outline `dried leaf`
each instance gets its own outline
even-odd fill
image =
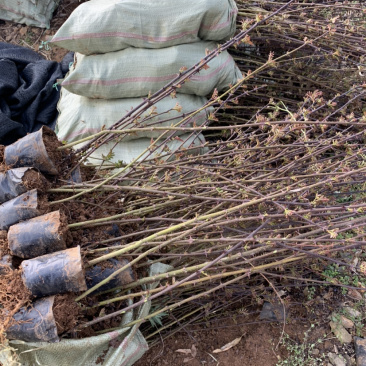
[[[175,352],[187,354],[187,355],[192,353],[191,350],[192,349],[179,349],[175,351]]]
[[[192,344],[191,353],[193,358],[195,358],[197,354],[197,349],[194,344],[193,346]]]
[[[225,345],[219,349],[214,350],[213,353],[219,353],[224,352],[229,350],[235,346],[241,341],[242,337],[238,337],[240,338],[237,338],[231,342]]]

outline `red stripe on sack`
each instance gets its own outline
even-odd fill
[[[113,80],[96,80],[80,79],[65,81],[60,85],[64,86],[77,84],[88,85],[102,85],[106,86],[113,85],[117,85],[126,83],[141,82],[153,82],[166,81],[170,81],[179,75],[180,74],[174,74],[172,75],[163,76],[157,77],[132,77]]]
[[[95,33],[90,33],[75,35],[68,37],[54,37],[51,42],[56,42],[60,41],[81,39],[94,38],[98,38],[121,37],[134,39],[138,39],[146,41],[155,42],[164,42],[181,38],[185,36],[194,34],[198,34],[199,30],[187,31],[177,35],[167,36],[163,37],[163,36],[154,37],[146,35],[142,35],[133,33],[117,32]],[[209,30],[217,30],[221,29],[225,27],[232,22],[232,16],[238,12],[237,10],[232,10],[230,13],[229,18],[226,22],[213,25],[203,25],[200,27]]]
[[[54,37],[51,42],[55,42],[67,40],[81,39],[94,38],[103,38],[116,37],[138,39],[146,41],[161,42],[165,42],[167,41],[181,38],[187,35],[197,34],[199,31],[188,31],[177,35],[162,37],[163,36],[155,37],[142,35],[131,33],[118,32],[96,33],[90,33],[86,34],[74,35],[70,37]]]
[[[237,14],[238,12],[238,10],[231,10],[229,14],[229,18],[226,22],[217,24],[212,26],[210,26],[202,25],[201,27],[208,30],[217,30],[221,29],[225,27],[231,23],[232,23],[232,16]]]
[[[232,59],[229,54],[229,56],[228,59],[220,66],[219,67],[209,74],[203,76],[197,75],[194,76],[190,78],[192,82],[193,81],[201,82],[206,81],[210,79],[214,76],[216,75],[230,63],[232,62]]]

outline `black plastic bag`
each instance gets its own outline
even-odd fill
[[[8,233],[8,244],[11,254],[25,259],[32,258],[59,251],[66,249],[66,238],[67,230],[62,220],[60,211],[56,211],[19,223],[10,227]]]
[[[12,199],[26,192],[30,189],[26,187],[25,182],[27,175],[32,173],[39,174],[33,168],[25,167],[17,168],[10,170],[0,174],[0,204],[7,201]],[[42,180],[42,176],[38,176],[39,180],[38,185]]]
[[[22,262],[21,267],[23,271],[22,276],[24,284],[30,291],[33,296],[38,297],[74,292],[84,291],[87,289],[80,251],[80,247],[76,247],[28,260]]]
[[[110,276],[112,273],[128,264],[130,262],[125,259],[121,260],[111,259],[103,263],[99,264],[91,268],[86,270],[86,281],[88,289],[96,285],[103,280]],[[133,272],[131,267],[130,267],[120,273],[106,284],[97,289],[93,294],[97,294],[110,289],[123,286],[134,281],[135,280]]]
[[[29,342],[58,342],[59,340],[57,333],[57,328],[53,313],[54,296],[36,300],[29,308],[23,308],[17,313],[13,317],[16,323],[8,328],[6,335],[9,340],[14,339]]]
[[[12,225],[24,220],[27,220],[40,215],[44,213],[41,206],[41,202],[36,188],[0,205],[0,230],[6,230]]]
[[[29,134],[10,145],[5,148],[4,153],[4,160],[6,164],[12,167],[33,167],[46,174],[55,175],[59,173],[54,161],[50,157],[45,144],[44,138],[49,137],[57,142],[56,136],[52,130],[45,126],[43,126],[39,131]],[[52,146],[53,150],[56,146]]]

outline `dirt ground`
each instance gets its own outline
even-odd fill
[[[50,29],[43,29],[35,27],[29,27],[24,25],[0,20],[0,41],[19,45],[33,50],[43,55],[46,59],[60,62],[62,59],[68,52],[67,50],[54,46],[50,48],[41,43],[50,39],[56,32],[59,28],[66,20],[74,9],[86,0],[61,0],[59,7],[57,8],[51,21]]]
[[[178,329],[173,336],[166,339],[157,340],[146,355],[134,365],[139,366],[158,366],[171,365],[182,366],[186,365],[199,366],[203,365],[240,366],[244,365],[257,366],[274,366],[278,365],[301,366],[329,365],[329,353],[342,356],[346,362],[347,366],[355,365],[354,343],[346,344],[341,344],[331,331],[329,324],[329,320],[333,311],[338,312],[343,305],[354,306],[356,302],[349,297],[331,289],[324,288],[314,299],[307,300],[303,296],[295,302],[294,297],[290,300],[293,304],[287,309],[288,315],[286,323],[259,319],[261,307],[244,315],[237,315],[235,310],[227,317],[216,319],[207,323],[203,323]],[[238,343],[224,352],[216,353],[218,349],[230,345],[233,341]],[[356,335],[364,337],[364,330],[354,328],[351,332]]]
[[[136,366],[192,365],[239,366],[245,365],[256,366],[274,366],[289,358],[294,352],[288,349],[293,346],[292,350],[302,354],[298,361],[290,361],[287,365],[328,365],[328,353],[341,354],[350,366],[355,364],[353,343],[343,346],[332,333],[329,324],[331,312],[344,304],[355,305],[355,300],[345,296],[336,298],[328,292],[334,290],[327,288],[312,299],[300,305],[301,310],[292,311],[285,325],[281,322],[267,322],[259,320],[260,308],[248,315],[241,315],[224,318],[196,325],[190,325],[175,330],[174,334],[165,340],[156,338],[155,343],[143,358],[137,362]],[[40,53],[49,60],[60,61],[68,51],[55,47],[48,50],[41,44],[55,33],[73,10],[84,1],[72,0],[62,0],[60,6],[56,11],[49,30],[32,27],[0,21],[0,41],[16,44],[29,48]],[[237,344],[224,352],[218,353],[214,351],[236,340]],[[363,329],[355,327],[351,330],[353,335],[359,335],[364,336]],[[357,305],[364,309],[364,301]],[[303,299],[297,299],[298,304]]]

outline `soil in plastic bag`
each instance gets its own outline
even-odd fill
[[[60,211],[55,211],[14,225],[9,228],[8,237],[8,245],[12,254],[22,258],[32,258],[67,249],[66,248],[67,226],[66,219]]]
[[[30,306],[21,308],[13,317],[14,324],[7,329],[7,339],[15,339],[28,342],[56,342],[59,340],[57,334],[57,328],[53,312],[54,297],[53,296],[41,299],[40,299],[31,304]]]
[[[2,305],[0,308],[0,344],[5,340],[5,333],[8,328],[16,323],[15,319],[13,317],[21,308],[29,305],[32,297],[28,289],[24,285],[21,276],[21,270],[11,270],[10,268],[0,276],[0,304]]]
[[[38,172],[32,168],[25,167],[23,168],[19,168],[8,170],[2,173],[0,171],[0,203],[2,203],[12,199],[30,190],[35,189],[43,190],[45,191],[48,187],[48,183],[46,179]]]
[[[119,269],[130,263],[124,259],[118,260],[114,259],[110,259],[87,270],[86,273],[86,280],[88,288],[91,288],[96,285],[100,282],[108,277],[113,273]],[[121,287],[125,285],[134,281],[134,274],[131,267],[123,271],[111,280],[106,284],[97,289],[93,294],[98,294],[104,291],[118,287]]]
[[[15,224],[21,221],[30,219],[45,213],[47,206],[47,201],[46,197],[39,194],[36,189],[34,189],[0,205],[0,230],[7,230],[10,226]]]
[[[75,328],[79,324],[80,320],[83,316],[81,306],[75,302],[76,295],[71,293],[67,294],[57,295],[55,297],[53,308],[53,312],[57,328],[57,333],[60,335],[69,331]]]
[[[31,166],[46,174],[56,175],[58,174],[58,170],[56,166],[60,163],[62,157],[62,153],[56,149],[62,144],[58,140],[54,132],[50,128],[43,126],[39,131],[29,134],[10,145],[5,148],[4,156],[4,160],[7,165],[14,167],[24,167]]]
[[[23,261],[21,267],[23,270],[23,280],[25,285],[29,290],[33,296],[38,297],[47,296],[72,292],[78,292],[87,290],[80,252],[80,247],[77,247],[41,256],[36,258]]]

